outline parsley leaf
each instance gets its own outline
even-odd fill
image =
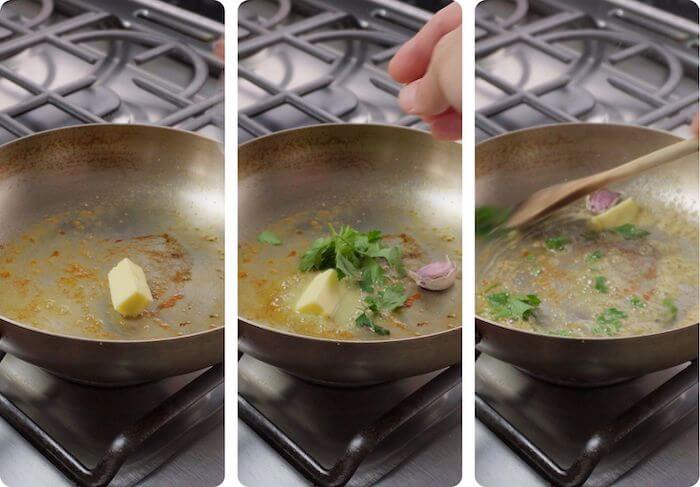
[[[678,313],[678,309],[675,303],[672,299],[667,297],[661,301],[663,305],[667,311],[667,316],[664,317],[664,321],[671,322],[675,321]]]
[[[335,267],[335,243],[333,239],[329,237],[322,237],[314,241],[309,249],[302,256],[300,260],[300,270],[306,272],[313,270],[324,270],[330,268]]]
[[[633,307],[638,308],[642,308],[646,307],[646,303],[638,296],[633,296],[629,299]]]
[[[257,236],[257,240],[261,243],[277,246],[282,244],[282,241],[277,235],[270,231],[264,231]]]
[[[376,294],[370,295],[365,297],[365,302],[370,310],[375,313],[379,313],[383,311],[390,312],[404,305],[405,302],[408,297],[404,292],[404,287],[400,284],[395,284],[377,292]]]
[[[506,221],[510,213],[510,209],[496,207],[484,206],[475,209],[475,232],[476,236],[485,236],[490,234]]]
[[[626,240],[634,239],[638,239],[647,236],[651,232],[638,228],[636,225],[628,223],[617,227],[612,228],[612,232],[613,231],[619,234]]]
[[[566,244],[570,243],[570,241],[567,237],[561,236],[556,236],[558,237],[553,237],[546,240],[545,243],[546,247],[551,250],[562,250]]]
[[[374,292],[374,287],[382,285],[385,281],[384,276],[384,272],[377,262],[371,258],[367,258],[362,267],[362,275],[359,284],[360,288],[364,291],[370,293]]]
[[[586,261],[590,262],[594,262],[601,259],[603,257],[603,253],[599,250],[596,250],[586,256]]]
[[[390,334],[389,330],[378,325],[374,323],[370,317],[366,313],[362,313],[355,319],[356,326],[369,328],[373,332],[379,335],[385,336]]]
[[[499,293],[491,294],[486,297],[491,309],[493,316],[497,319],[502,319],[506,318],[528,320],[533,314],[534,310],[538,307],[541,302],[539,298],[533,294],[512,296],[507,292],[501,292]]]
[[[596,290],[602,293],[607,293],[609,289],[606,283],[607,279],[603,276],[596,276],[595,279],[595,284],[594,286]]]
[[[627,314],[615,308],[608,308],[595,317],[598,326],[592,328],[592,332],[599,335],[603,334],[611,336],[617,333],[622,325],[620,320],[628,317]]]

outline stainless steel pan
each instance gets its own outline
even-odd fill
[[[476,205],[512,206],[536,190],[564,180],[576,178],[612,167],[681,139],[668,133],[640,127],[605,124],[564,124],[524,130],[493,138],[476,146]],[[693,324],[661,333],[625,338],[591,338],[585,339],[542,335],[506,327],[477,316],[476,323],[481,339],[477,347],[481,351],[555,382],[582,385],[609,383],[670,367],[698,357],[698,324]],[[630,190],[641,202],[675,203],[691,214],[692,224],[698,225],[698,160],[690,157],[641,175]]]
[[[461,235],[461,165],[459,144],[434,141],[429,134],[409,129],[388,126],[343,124],[317,126],[287,131],[256,139],[239,147],[239,241],[244,242],[254,241],[257,234],[280,219],[295,212],[323,206],[336,213],[335,220],[380,229],[386,233],[400,233],[420,220],[431,227],[450,229],[453,235]],[[439,369],[461,361],[461,328],[410,338],[372,341],[323,339],[287,333],[240,315],[239,322],[239,344],[241,351],[300,376],[320,382],[338,384],[364,384],[381,382]],[[449,313],[438,302],[434,313]],[[238,287],[248,285],[244,279]]]
[[[223,152],[219,143],[188,132],[149,126],[100,124],[59,129],[23,138],[0,147],[0,349],[59,375],[81,382],[106,385],[135,383],[196,370],[223,361]],[[156,299],[147,316],[134,320],[123,320],[111,307],[106,272],[125,256],[144,266]]]

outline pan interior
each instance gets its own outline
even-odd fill
[[[292,312],[293,304],[311,276],[298,272],[299,256],[318,238],[328,233],[328,226],[349,225],[362,231],[379,229],[388,239],[403,245],[406,267],[413,268],[449,256],[454,261],[461,261],[460,170],[459,145],[435,143],[427,134],[390,127],[344,125],[304,129],[257,140],[241,147],[239,154],[239,309],[242,320],[303,335],[345,340],[374,340],[388,338],[356,327],[352,319],[330,325],[328,321]],[[413,283],[406,284],[407,295],[420,294],[410,307],[397,313],[400,322],[388,325],[392,338],[419,336],[461,326],[461,277],[455,286],[444,292],[419,291]],[[264,230],[272,231],[282,239],[282,245],[274,246],[256,242],[257,235]]]
[[[216,143],[190,134],[149,127],[100,126],[52,132],[16,142],[1,149],[13,163],[0,176],[1,220],[9,224],[0,231],[0,316],[24,325],[63,335],[106,340],[139,340],[179,336],[223,326],[223,156]],[[124,319],[112,308],[107,277],[108,271],[126,256],[144,268],[155,301],[140,318]]]
[[[477,313],[510,326],[536,332],[566,336],[627,336],[648,334],[698,323],[698,163],[696,154],[639,176],[613,188],[638,202],[642,209],[635,223],[652,233],[642,239],[624,239],[612,232],[588,233],[585,221],[590,216],[581,200],[517,234],[477,240]],[[635,127],[571,125],[537,129],[487,142],[477,149],[477,206],[511,206],[523,196],[548,185],[612,167],[674,141],[671,135]],[[537,294],[542,301],[534,319],[499,319],[489,315],[494,308],[488,297],[505,291],[522,294]],[[568,242],[559,249],[547,248],[547,239],[564,237]],[[619,139],[628,141],[621,145],[615,142]]]

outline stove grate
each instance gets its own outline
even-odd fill
[[[348,443],[343,455],[330,469],[323,466],[284,432],[268,419],[245,398],[239,394],[238,399],[238,414],[241,419],[266,441],[284,458],[301,473],[316,485],[327,486],[342,486],[348,482],[361,464],[380,442],[412,418],[428,408],[451,390],[461,385],[461,363],[452,366],[439,374],[391,409],[375,422],[357,433]],[[242,355],[239,351],[239,362]]]
[[[206,371],[186,385],[117,436],[94,467],[88,468],[23,412],[6,396],[0,393],[0,415],[66,476],[81,486],[100,487],[109,484],[130,456],[147,440],[217,387],[224,382],[224,364],[219,364]],[[5,358],[5,353],[0,353],[0,362]]]
[[[569,467],[565,469],[560,466],[491,406],[486,400],[477,394],[475,399],[476,417],[497,435],[516,453],[549,482],[559,487],[574,487],[583,485],[604,456],[609,453],[618,443],[643,424],[647,420],[661,411],[698,383],[698,365],[696,360],[628,409],[614,421],[595,432],[588,440],[579,455]],[[480,354],[477,350],[477,361]]]
[[[206,97],[199,94],[211,71],[218,65],[211,62],[194,49],[163,34],[147,32],[141,25],[137,30],[129,30],[130,24],[122,22],[111,14],[97,10],[90,10],[81,2],[74,0],[41,0],[41,9],[35,17],[28,19],[0,18],[0,59],[4,59],[32,47],[48,44],[93,65],[91,73],[66,85],[51,89],[41,85],[0,64],[0,75],[31,94],[29,98],[0,111],[0,126],[14,136],[19,137],[34,134],[34,130],[17,119],[28,112],[49,106],[82,123],[105,123],[120,104],[111,105],[95,114],[67,98],[71,94],[100,85],[102,68],[113,58],[83,44],[92,41],[121,41],[142,45],[146,49],[127,63],[141,73],[131,78],[134,85],[150,94],[175,105],[177,109],[151,124],[181,128],[194,131],[211,124],[223,130],[223,110],[219,109],[223,102],[223,91]],[[180,87],[159,76],[136,68],[161,56],[170,56],[181,60],[191,67],[193,75],[185,87]],[[55,11],[63,11],[68,17],[50,25],[43,25]]]
[[[615,24],[601,20],[556,0],[515,0],[511,14],[503,18],[486,13],[479,7],[476,11],[476,38],[475,55],[477,60],[476,77],[504,92],[504,97],[475,111],[476,127],[488,136],[496,136],[520,127],[506,127],[494,118],[507,110],[526,105],[548,119],[557,122],[580,122],[596,106],[596,98],[582,87],[581,66],[594,57],[592,63],[605,74],[605,81],[612,87],[642,103],[648,108],[646,112],[623,122],[671,130],[690,123],[698,108],[699,97],[697,90],[687,95],[674,94],[685,72],[696,81],[698,76],[698,56],[687,51],[692,48],[690,43],[680,47],[673,45],[660,45],[630,29],[620,28]],[[541,85],[526,89],[514,83],[497,77],[478,65],[479,61],[503,49],[524,45],[567,65],[568,73]],[[623,71],[618,65],[636,56],[644,56],[657,62],[666,69],[666,78],[660,86],[653,86],[646,80]],[[574,103],[569,107],[558,106],[544,99],[545,95],[564,89],[576,89],[587,100],[584,104]],[[570,41],[582,41],[586,47],[581,55],[566,45]],[[538,7],[539,18],[530,21],[526,16],[534,5]],[[605,54],[602,45],[607,43],[621,48],[612,54]],[[609,13],[611,17],[625,18],[628,22],[637,17],[621,15],[619,8]],[[646,27],[643,19],[635,20],[637,26]],[[596,28],[580,28],[580,24],[593,24]],[[668,36],[673,42],[678,36]]]
[[[272,95],[239,110],[238,124],[241,131],[256,137],[277,131],[254,118],[283,105],[290,105],[307,115],[316,123],[342,123],[346,121],[342,117],[351,113],[358,104],[356,99],[351,107],[341,113],[334,113],[312,102],[305,96],[335,85],[342,76],[337,73],[349,54],[345,52],[337,52],[321,46],[316,43],[336,41],[359,41],[379,46],[381,50],[370,55],[369,62],[364,62],[362,67],[370,73],[369,82],[380,91],[396,98],[401,88],[379,65],[389,60],[402,44],[425,23],[424,19],[412,18],[403,13],[399,15],[381,8],[371,14],[375,17],[399,26],[404,32],[374,29],[375,24],[344,12],[340,12],[320,2],[305,0],[294,2],[294,8],[304,10],[305,16],[299,20],[290,20],[293,12],[291,0],[277,0],[278,10],[270,17],[245,18],[239,15],[238,37],[239,41],[239,59],[243,59],[279,44],[284,43],[308,54],[328,65],[328,74],[292,89],[277,85],[239,64],[238,76]],[[393,125],[417,126],[421,121],[419,117],[407,115],[390,121]]]

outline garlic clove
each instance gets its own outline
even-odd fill
[[[426,265],[415,271],[408,271],[408,275],[415,281],[417,285],[424,289],[438,291],[447,289],[454,285],[457,274],[457,268],[455,264],[450,261],[449,257],[446,256],[446,260],[431,263]]]
[[[606,189],[600,189],[586,196],[586,208],[594,214],[599,214],[604,212],[620,202],[622,194],[617,192]]]

